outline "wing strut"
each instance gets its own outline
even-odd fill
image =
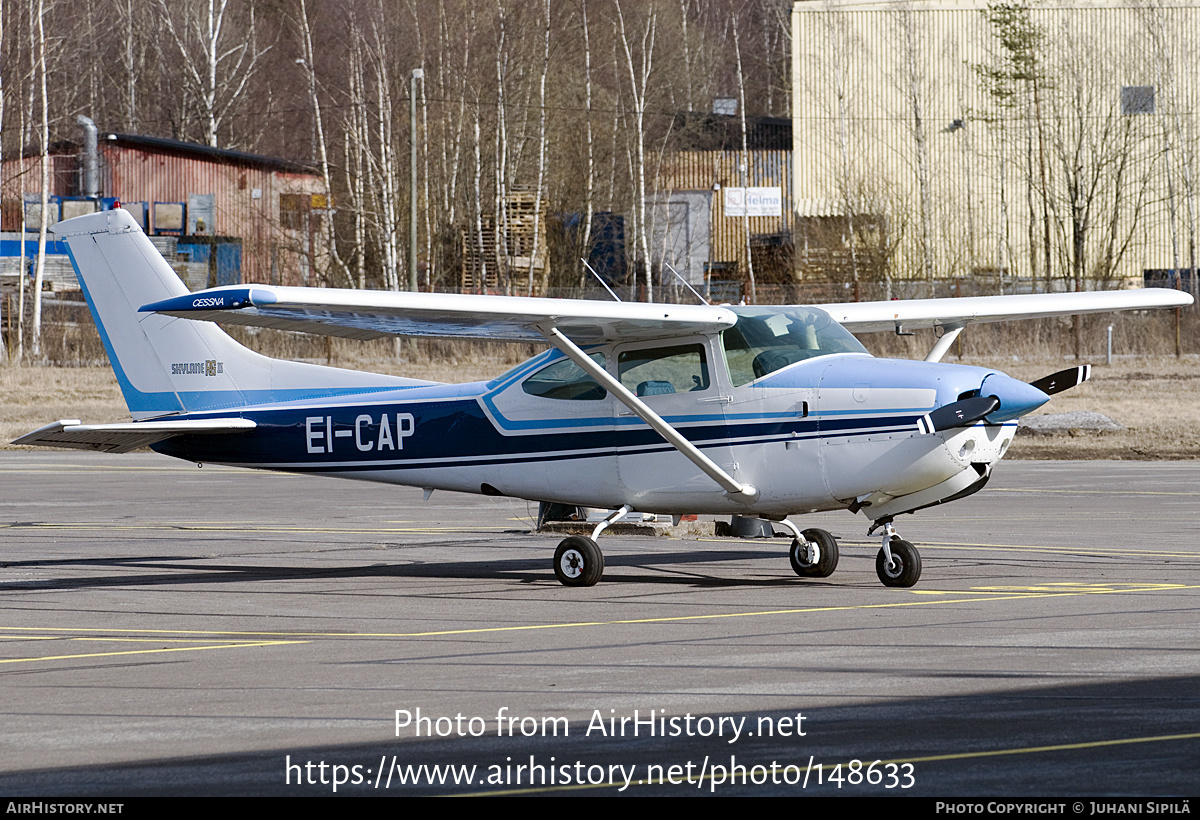
[[[624,404],[702,471],[720,485],[731,499],[748,504],[753,502],[758,496],[758,490],[752,485],[739,482],[721,468],[604,369],[600,367],[572,341],[561,333],[552,323],[536,325],[547,340],[562,352],[596,381],[612,393]]]
[[[941,326],[943,330],[943,334],[938,340],[925,358],[925,362],[940,362],[942,356],[946,353],[965,327],[964,325],[948,324]]]

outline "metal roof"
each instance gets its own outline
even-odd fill
[[[200,144],[158,137],[112,133],[101,134],[101,146],[106,143],[158,152],[178,154],[227,164],[252,166],[273,170],[294,173],[317,174],[318,170],[315,164],[299,162],[273,157],[226,149],[217,148]]]

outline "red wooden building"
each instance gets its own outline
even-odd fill
[[[177,236],[180,244],[214,238],[241,240],[241,280],[283,284],[318,284],[311,272],[322,268],[325,232],[321,220],[328,218],[326,189],[316,168],[312,165],[162,138],[106,133],[98,135],[96,189],[89,198],[85,178],[87,157],[80,143],[59,143],[51,151],[51,221],[98,209],[114,198],[133,213],[150,235]],[[20,231],[22,222],[36,230],[40,205],[40,158],[36,155],[5,161],[0,168],[0,231]]]

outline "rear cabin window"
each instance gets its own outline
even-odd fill
[[[521,388],[528,394],[550,399],[574,401],[592,401],[603,400],[607,395],[607,391],[582,370],[577,364],[569,359],[562,359],[538,371],[526,379]],[[605,367],[605,356],[599,352],[589,356],[601,367]]]

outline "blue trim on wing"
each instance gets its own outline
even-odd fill
[[[238,309],[252,305],[274,304],[277,300],[274,294],[264,290],[243,286],[230,286],[225,288],[212,289],[199,293],[191,293],[141,306],[137,311],[141,313],[202,311]]]

